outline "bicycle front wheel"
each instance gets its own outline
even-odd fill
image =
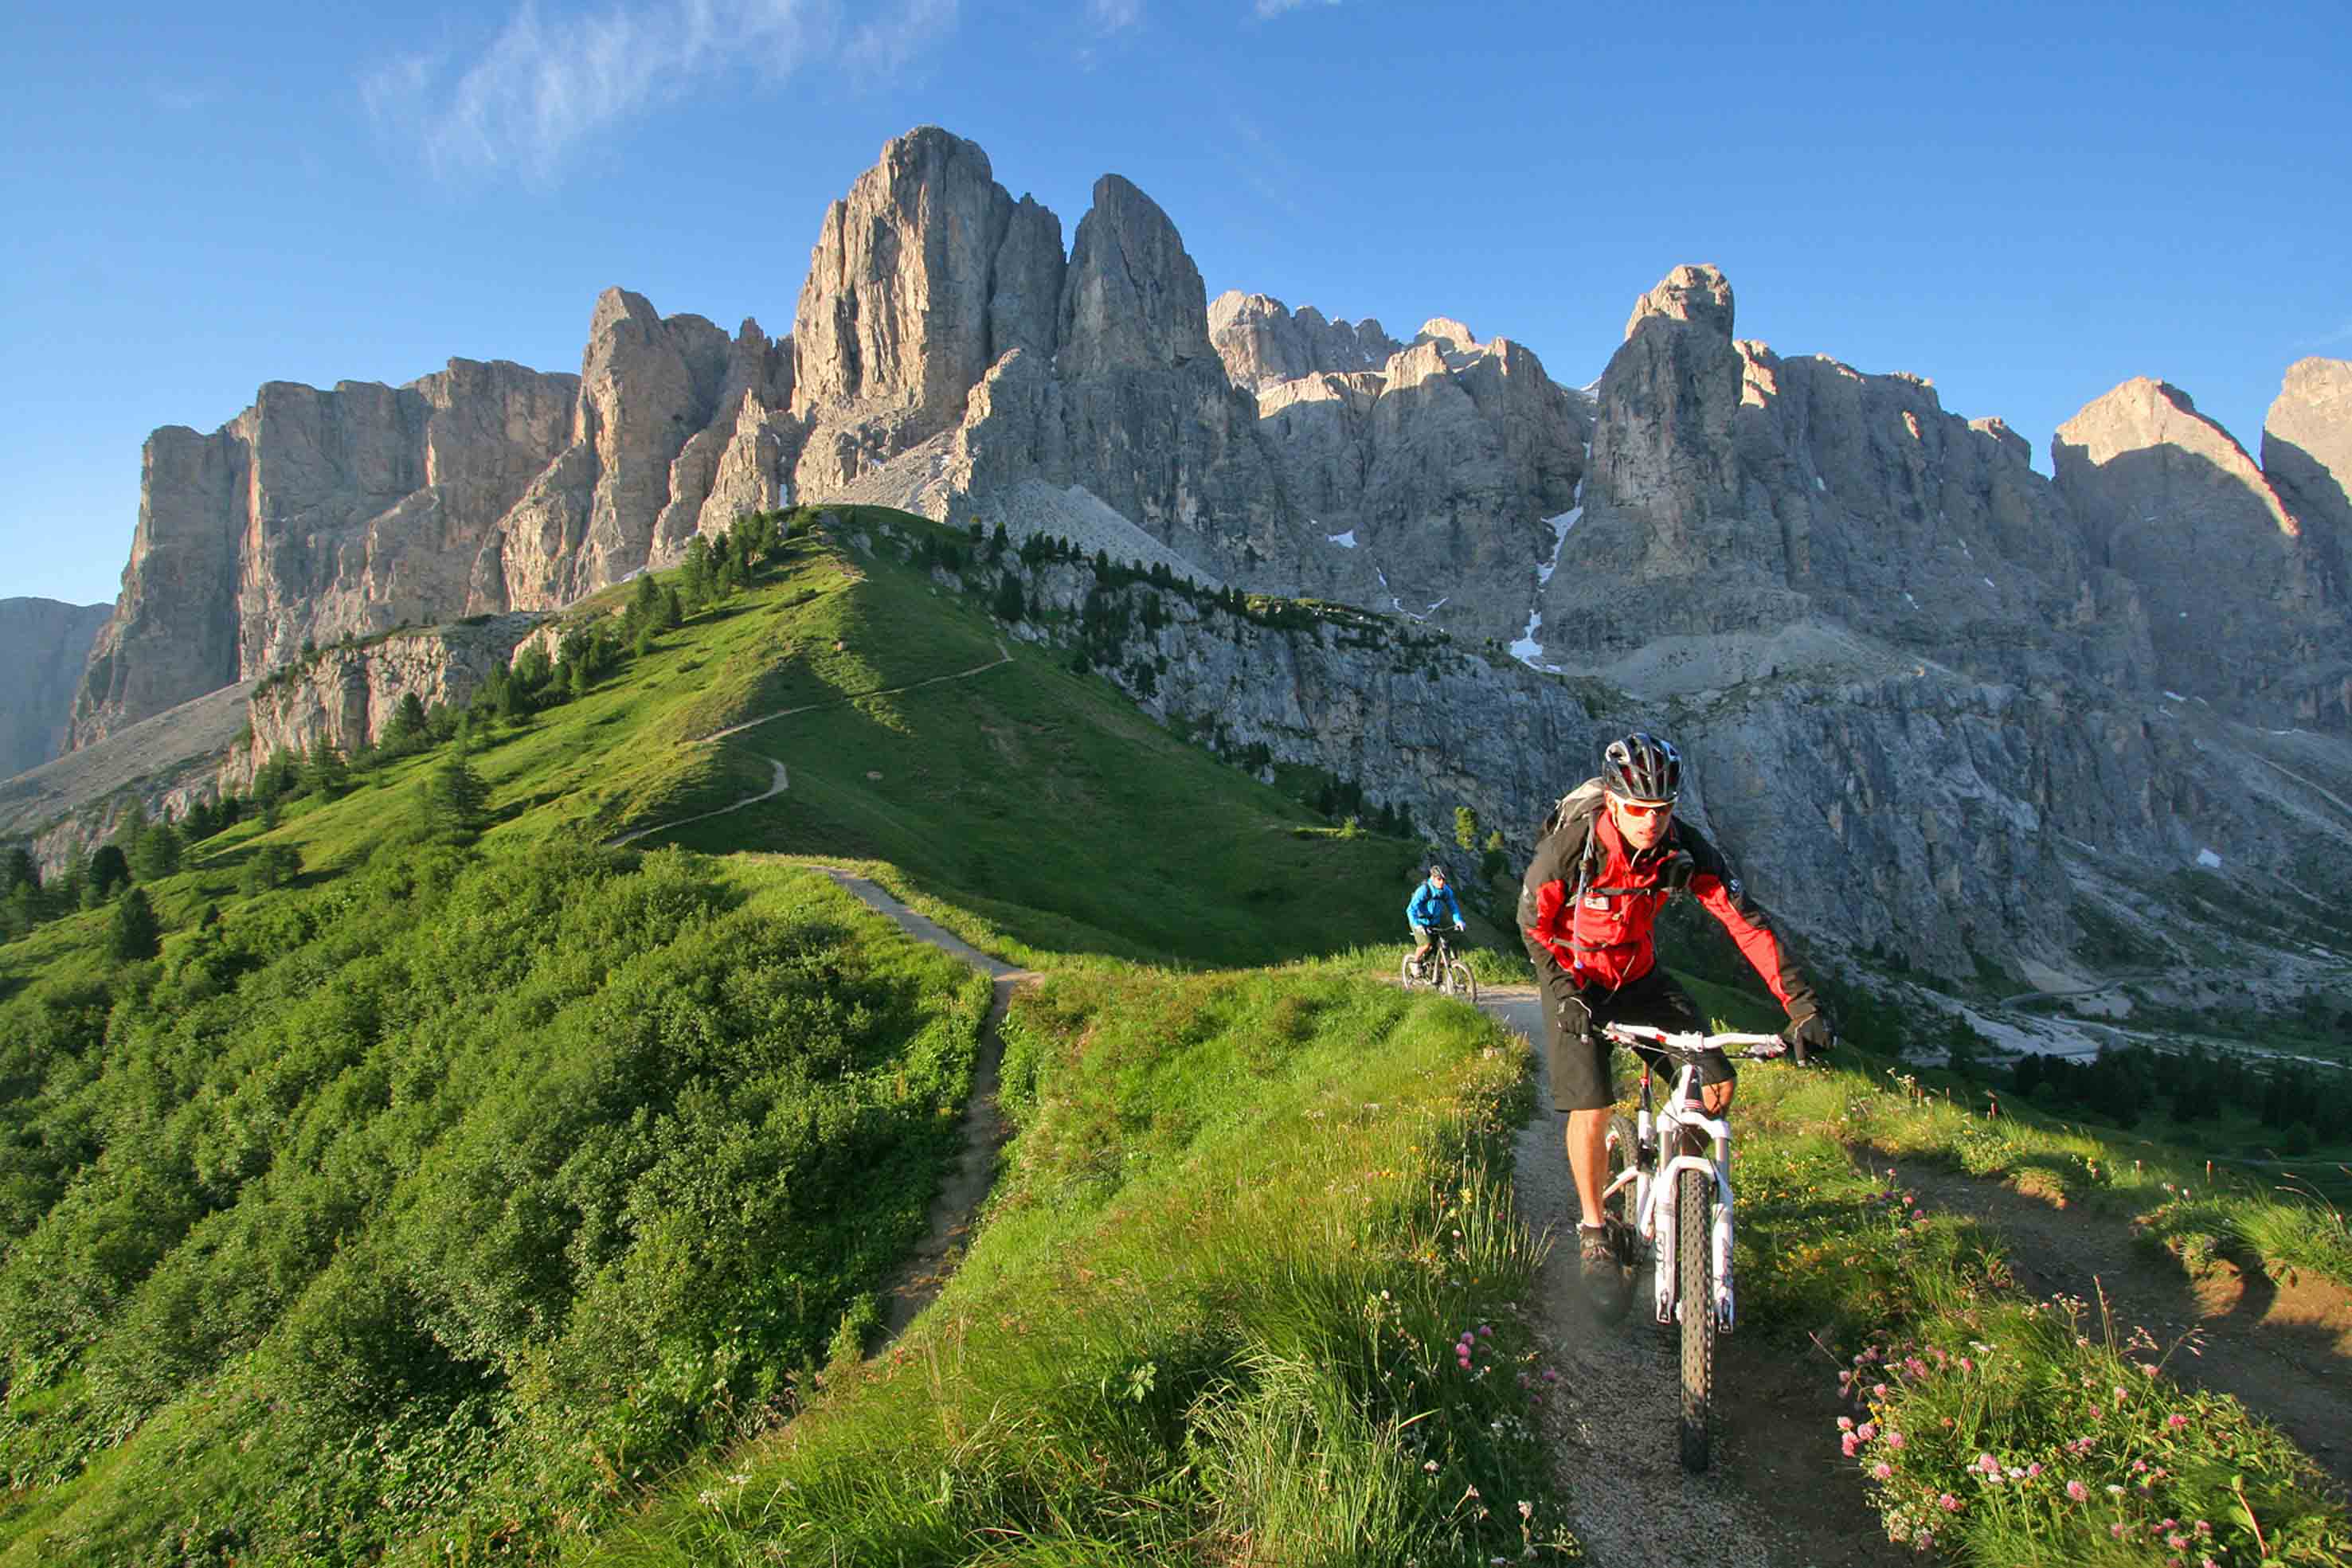
[[[1681,1377],[1680,1450],[1683,1466],[1693,1473],[1706,1469],[1710,1457],[1712,1360],[1716,1330],[1711,1265],[1711,1217],[1714,1186],[1706,1173],[1686,1169],[1677,1175],[1677,1288],[1680,1321]]]
[[[1401,960],[1399,975],[1400,987],[1409,990],[1415,982],[1413,970],[1414,954],[1409,949]]]
[[[1446,973],[1447,989],[1474,1005],[1477,999],[1477,984],[1475,976],[1466,962],[1455,960],[1449,964]]]

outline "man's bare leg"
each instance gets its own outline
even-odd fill
[[[1606,1134],[1612,1108],[1603,1108],[1569,1112],[1564,1139],[1581,1209],[1581,1224],[1590,1228],[1602,1225],[1601,1194],[1606,1155]]]

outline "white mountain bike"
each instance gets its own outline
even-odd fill
[[[1654,1299],[1656,1322],[1680,1335],[1681,1389],[1680,1452],[1685,1469],[1702,1471],[1709,1462],[1714,1341],[1736,1325],[1733,1262],[1733,1189],[1728,1176],[1731,1134],[1727,1120],[1706,1115],[1697,1102],[1696,1066],[1702,1052],[1718,1049],[1743,1061],[1781,1056],[1789,1049],[1780,1035],[1675,1033],[1646,1026],[1611,1023],[1597,1031],[1606,1040],[1664,1055],[1677,1069],[1671,1094],[1654,1111],[1652,1071],[1644,1061],[1637,1113],[1613,1115],[1608,1130],[1603,1214],[1620,1263],[1630,1270],[1654,1256]]]

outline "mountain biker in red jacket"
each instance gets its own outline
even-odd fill
[[[1687,891],[1720,923],[1790,1016],[1786,1035],[1799,1061],[1830,1050],[1835,1032],[1811,985],[1764,912],[1748,894],[1725,856],[1691,825],[1674,819],[1682,767],[1675,747],[1647,733],[1634,733],[1606,747],[1598,785],[1573,792],[1540,841],[1524,876],[1517,920],[1543,993],[1554,1107],[1567,1113],[1566,1143],[1580,1206],[1580,1265],[1588,1292],[1603,1310],[1622,1311],[1631,1291],[1607,1239],[1601,1206],[1607,1125],[1616,1097],[1609,1069],[1609,1043],[1593,1031],[1604,1022],[1638,1023],[1676,1031],[1705,1031],[1709,1025],[1687,993],[1656,963],[1652,930],[1658,910],[1674,891]],[[1719,1051],[1699,1062],[1699,1093],[1707,1114],[1719,1115],[1731,1103],[1736,1074]]]

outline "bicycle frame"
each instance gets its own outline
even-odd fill
[[[1687,1170],[1699,1172],[1715,1188],[1710,1239],[1714,1301],[1710,1303],[1719,1332],[1731,1333],[1737,1324],[1733,1266],[1734,1193],[1728,1173],[1732,1133],[1727,1118],[1707,1115],[1691,1098],[1698,1052],[1743,1045],[1742,1058],[1753,1060],[1777,1055],[1784,1049],[1778,1035],[1672,1033],[1644,1026],[1603,1025],[1603,1037],[1630,1045],[1641,1044],[1662,1049],[1680,1066],[1664,1105],[1653,1109],[1652,1068],[1644,1061],[1636,1125],[1636,1147],[1627,1167],[1604,1191],[1603,1200],[1631,1182],[1633,1188],[1630,1207],[1639,1235],[1651,1244],[1654,1261],[1654,1302],[1656,1322],[1664,1325],[1678,1322],[1681,1312],[1675,1178]],[[1706,1138],[1707,1154],[1687,1152],[1694,1134]],[[1667,1148],[1678,1151],[1659,1163],[1658,1155]]]

